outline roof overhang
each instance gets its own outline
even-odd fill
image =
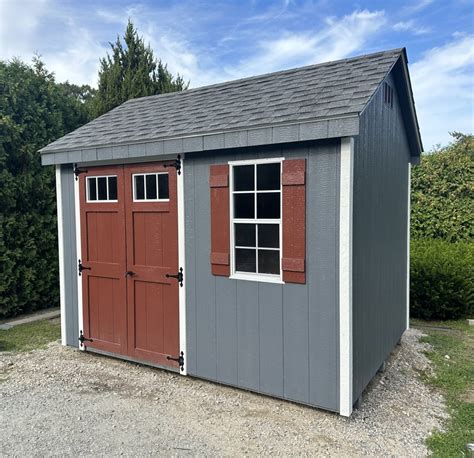
[[[170,138],[159,138],[154,141],[138,143],[123,143],[82,149],[45,151],[40,150],[42,163],[44,165],[91,162],[107,160],[117,160],[150,156],[154,157],[167,156],[174,154],[192,153],[215,150],[279,144],[354,136],[359,134],[359,113],[342,117],[321,119],[302,122],[287,123],[278,125],[261,126],[242,130],[233,130],[205,133],[189,136],[181,136]]]

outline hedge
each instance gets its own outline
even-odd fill
[[[474,316],[474,244],[469,242],[452,243],[441,240],[425,239],[411,241],[411,263],[410,276],[411,288],[410,299],[411,317],[429,320],[440,320],[455,319]]]

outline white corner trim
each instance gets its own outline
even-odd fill
[[[81,233],[80,210],[80,195],[79,180],[76,180],[73,173],[72,178],[74,180],[75,216],[76,247],[76,253],[77,257],[76,262],[76,267],[78,264],[78,262],[82,255],[81,244]],[[75,273],[77,281],[77,295],[78,317],[78,336],[81,329],[83,331],[83,300],[82,281],[82,277],[79,277],[76,269]],[[78,348],[83,351],[85,350],[85,346],[82,347],[78,344]]]
[[[411,203],[411,164],[409,161],[408,166],[408,173],[407,212],[407,268],[406,300],[406,330],[410,329],[409,328],[410,312],[410,231]]]
[[[340,414],[347,417],[351,415],[353,407],[353,378],[352,303],[352,243],[353,221],[353,166],[354,144],[352,137],[341,138],[340,168],[339,237],[339,343],[340,353],[339,357],[340,389],[339,410]]]
[[[56,187],[57,209],[57,219],[58,241],[59,270],[60,302],[61,339],[61,345],[67,345],[67,337],[65,291],[65,270],[64,257],[63,214],[61,180],[61,166],[57,164],[55,169],[56,177]]]
[[[185,261],[185,222],[184,199],[184,159],[182,156],[181,161],[181,174],[177,176],[177,186],[178,228],[178,253],[179,267],[183,267],[184,277],[183,287],[179,287],[179,339],[180,351],[184,352],[184,370],[179,372],[182,375],[187,375],[187,358],[186,321],[186,281],[188,273],[186,270]]]

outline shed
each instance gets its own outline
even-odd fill
[[[56,166],[58,214],[62,343],[83,350],[110,355],[328,410],[349,416],[364,390],[409,326],[409,230],[410,164],[418,161],[422,147],[410,83],[405,49],[397,49],[173,93],[131,100],[41,149],[42,164]]]

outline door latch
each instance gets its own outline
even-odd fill
[[[184,371],[184,353],[182,350],[180,353],[180,356],[176,358],[169,356],[167,356],[167,360],[169,360],[176,361],[180,367],[180,371]]]
[[[127,271],[125,274],[125,277],[131,276],[131,277],[135,275],[135,272],[131,271]]]
[[[182,267],[178,270],[180,271],[176,274],[166,274],[166,278],[175,278],[177,279],[180,286],[181,287],[183,287],[184,274],[183,273],[183,269]]]
[[[85,341],[92,342],[93,342],[93,339],[87,338],[83,335],[83,331],[81,329],[80,331],[80,335],[78,339],[80,342],[80,346],[83,347]]]
[[[172,167],[176,168],[178,176],[179,175],[181,174],[181,157],[178,153],[177,157],[172,163],[163,165],[165,168]]]
[[[85,270],[91,270],[91,268],[89,267],[84,267],[81,261],[81,259],[79,259],[78,262],[78,266],[79,276],[83,275],[82,274],[82,271]]]

